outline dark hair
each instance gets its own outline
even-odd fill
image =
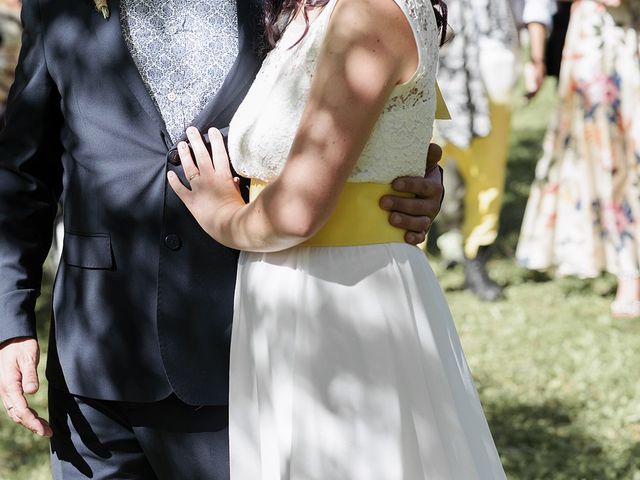
[[[304,0],[264,0],[264,19],[266,50],[271,50],[280,38],[284,30],[293,17],[300,5]],[[438,28],[440,29],[441,45],[445,42],[447,31],[447,21],[448,11],[446,3],[442,0],[430,0],[435,13]],[[330,0],[305,0],[302,13],[306,23],[306,28],[299,41],[306,35],[309,27],[309,11],[318,8],[324,7]],[[281,22],[282,17],[289,20],[284,23]]]

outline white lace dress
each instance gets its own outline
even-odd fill
[[[374,245],[339,247],[299,247],[276,253],[241,253],[238,273],[232,339],[230,386],[230,448],[232,480],[332,480],[505,479],[504,474],[447,305],[437,281],[420,249],[400,242]],[[313,21],[305,38],[293,48],[302,31],[300,26],[292,23],[275,49],[270,52],[251,89],[232,122],[228,142],[234,169],[246,176],[268,182],[276,178],[283,167],[301,116],[319,52],[336,0],[332,0]],[[395,89],[349,181],[387,183],[399,175],[422,175],[434,118],[438,33],[430,1],[396,0],[411,23],[420,52],[418,70],[411,80]]]

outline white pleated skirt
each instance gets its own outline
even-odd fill
[[[415,480],[424,479],[479,480],[506,479],[443,293],[423,253],[415,247],[397,243],[348,247],[300,247],[272,254],[241,253],[236,290],[230,373],[230,454],[232,480]]]

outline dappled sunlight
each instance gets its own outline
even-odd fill
[[[257,402],[256,424],[244,423],[251,433],[237,433],[239,445],[260,450],[262,459],[278,455],[284,463],[261,467],[280,472],[289,470],[302,479],[322,472],[323,478],[337,478],[332,465],[347,469],[351,478],[386,479],[401,474],[412,478],[427,469],[442,476],[457,472],[470,478],[477,474],[490,478],[497,467],[489,462],[493,447],[445,300],[438,295],[438,282],[416,247],[394,244],[361,247],[331,248],[303,248],[271,254],[241,254],[240,299],[236,306],[235,326],[237,333],[232,351],[232,374],[231,417],[241,416]],[[266,438],[259,447],[251,442],[250,437]],[[245,385],[234,393],[233,378]],[[340,461],[346,454],[353,460],[346,466]],[[255,375],[254,385],[245,377]],[[376,291],[375,296],[362,293]]]
[[[640,387],[632,375],[640,360],[640,323],[613,321],[606,310],[615,286],[609,277],[592,282],[553,278],[516,267],[512,259],[555,91],[549,83],[541,96],[516,114],[500,230],[496,275],[507,287],[507,299],[494,304],[481,303],[463,290],[459,269],[432,271],[416,248],[401,244],[344,248],[303,248],[271,254],[241,254],[240,299],[236,299],[231,399],[231,443],[240,460],[232,463],[239,478],[259,478],[260,467],[277,478],[340,478],[347,469],[350,477],[380,480],[402,477],[414,479],[425,463],[437,478],[460,472],[457,478],[491,478],[496,465],[487,465],[494,446],[484,424],[484,411],[507,474],[512,480],[636,479],[640,474]],[[231,335],[230,307],[218,307],[233,296],[235,251],[224,250],[217,258],[215,274],[200,253],[216,246],[170,192],[166,214],[156,204],[165,194],[166,147],[161,120],[120,37],[118,20],[77,14],[76,9],[93,8],[90,2],[72,2],[54,14],[49,33],[59,39],[49,50],[51,64],[68,65],[50,72],[55,82],[68,86],[61,106],[66,121],[64,167],[68,177],[83,180],[70,182],[64,188],[66,247],[52,305],[53,273],[48,270],[38,308],[42,385],[32,404],[45,417],[47,383],[44,377],[50,312],[65,319],[54,334],[75,346],[59,351],[66,370],[75,372],[73,391],[97,390],[106,397],[144,389],[166,379],[163,366],[154,364],[168,346],[183,354],[184,369],[216,382],[227,367],[204,362],[190,352],[223,351]],[[48,444],[0,416],[0,478],[35,480],[49,478]],[[196,232],[181,249],[179,266],[163,253],[164,223]],[[262,122],[254,140],[287,136],[296,119]],[[393,129],[404,129],[397,121],[376,126],[403,155],[412,146]],[[306,78],[300,74],[274,101],[284,104],[299,102]],[[329,140],[313,128],[302,132],[298,141],[319,151]],[[80,413],[73,411],[69,421],[93,440],[93,432]],[[97,312],[133,320],[114,331]],[[113,121],[105,110],[150,130],[143,133]],[[143,378],[118,378],[135,367],[151,373]],[[208,311],[212,321],[202,326],[188,320]],[[90,477],[89,465],[79,457],[70,459]],[[95,456],[109,456],[108,449],[93,441]],[[267,165],[272,179],[281,171],[282,163]],[[363,96],[371,95],[364,84],[350,85]],[[441,280],[454,314],[439,293]],[[224,332],[215,345],[210,327]],[[333,125],[337,121],[327,114],[318,121]],[[487,204],[495,200],[495,191],[480,200]],[[114,393],[110,378],[122,380]],[[173,377],[190,382],[179,370]],[[361,78],[362,72],[350,71],[346,75]],[[356,48],[351,56],[365,55]],[[136,189],[123,188],[136,181]]]

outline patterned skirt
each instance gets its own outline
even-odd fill
[[[545,139],[544,155],[537,165],[516,254],[519,263],[530,269],[554,269],[558,275],[576,275],[582,277],[595,277],[605,271],[621,277],[640,276],[640,59],[637,15],[627,8],[610,9],[597,2],[579,0],[574,3],[564,52],[559,85],[560,104]]]

